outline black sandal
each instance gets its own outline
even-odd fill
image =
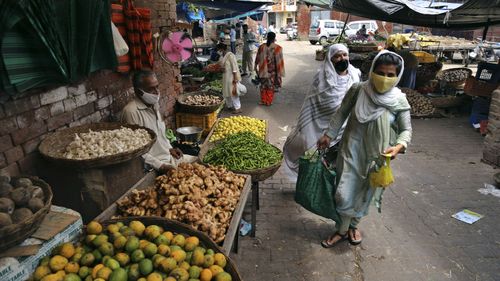
[[[339,243],[344,241],[348,239],[348,235],[347,233],[343,235],[342,235],[337,232],[331,236],[327,239],[322,241],[321,244],[322,247],[325,248],[331,248],[335,246]],[[337,235],[341,237],[340,239],[333,243],[330,243],[327,241],[331,240],[332,237],[337,236]]]
[[[358,240],[353,240],[349,234],[349,232],[348,230],[347,236],[348,234],[349,241],[351,245],[359,245],[362,241],[363,239],[362,238]],[[357,228],[351,227],[350,226],[349,230],[359,230]]]

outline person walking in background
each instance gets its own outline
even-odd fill
[[[347,239],[353,244],[361,243],[362,237],[358,227],[361,218],[367,215],[369,207],[373,199],[380,209],[383,188],[379,186],[372,186],[370,182],[370,174],[377,171],[384,165],[385,157],[389,156],[393,158],[405,151],[412,138],[412,130],[409,104],[404,93],[396,87],[402,75],[404,68],[403,59],[395,53],[387,51],[381,51],[374,59],[369,74],[369,81],[355,84],[350,88],[337,112],[333,115],[329,127],[318,141],[318,149],[325,149],[329,147],[332,140],[338,136],[343,125],[348,120],[344,131],[336,164],[337,174],[336,181],[337,189],[335,195],[336,208],[341,220],[336,223],[336,232],[320,243],[323,247],[330,248]]]
[[[257,41],[256,36],[249,28],[247,24],[243,24],[243,47],[242,68],[242,72],[243,70],[242,76],[244,76],[248,74],[248,73],[252,74],[253,69],[253,65],[255,54],[257,47],[254,45],[259,42]]]
[[[282,84],[282,77],[284,77],[285,73],[283,54],[282,47],[275,43],[276,38],[276,34],[272,32],[267,34],[267,42],[259,47],[255,61],[255,70],[260,80],[260,90],[261,100],[259,104],[268,106],[272,105],[275,91],[278,91]]]
[[[328,127],[331,117],[339,108],[346,93],[353,84],[360,82],[361,74],[360,70],[349,64],[349,55],[347,47],[342,44],[334,44],[329,47],[327,57],[322,64],[314,77],[310,91],[306,97],[299,115],[297,123],[286,140],[283,150],[285,166],[285,172],[293,182],[297,179],[299,159],[307,151],[315,147],[317,141]],[[342,135],[341,133],[331,142],[330,147],[336,144],[340,141]]]
[[[258,28],[259,40],[262,40],[263,38],[264,32],[264,28],[262,24],[260,23],[258,23]]]
[[[227,45],[220,42],[217,46],[217,50],[221,58],[219,61],[223,69],[223,75],[222,79],[223,89],[223,95],[226,101],[227,108],[233,111],[233,114],[237,114],[242,112],[241,107],[240,99],[237,93],[237,84],[241,79],[239,69],[235,55],[231,52],[227,52]]]
[[[272,32],[275,33],[276,33],[275,26],[274,28],[274,23],[271,23],[268,28],[268,33]]]
[[[231,52],[236,55],[236,32],[235,25],[231,25],[230,34],[230,44]]]

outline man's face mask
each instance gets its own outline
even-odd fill
[[[142,99],[146,104],[153,105],[157,103],[158,103],[160,96],[159,94],[155,94],[149,93],[141,89],[139,89],[143,94],[141,97]]]
[[[376,74],[377,73],[372,72],[371,75],[371,80],[372,84],[377,92],[381,94],[385,93],[392,89],[396,84],[398,79],[398,77],[388,77]]]
[[[344,59],[339,61],[335,63],[334,62],[334,67],[336,71],[340,72],[344,72],[348,68],[349,64],[349,61]]]

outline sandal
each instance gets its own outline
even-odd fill
[[[351,245],[359,245],[362,241],[363,240],[362,237],[360,239],[354,240],[351,235],[350,236],[348,231],[348,233],[349,241]],[[349,228],[349,230],[351,233],[356,231],[357,229],[359,233],[360,234],[362,233],[356,228]],[[360,236],[362,235],[358,235]]]
[[[322,247],[325,248],[331,248],[335,246],[339,243],[348,239],[348,235],[347,233],[343,235],[342,235],[337,232],[331,236],[327,239],[322,241],[321,244]],[[329,243],[329,239],[330,241],[331,239],[336,236],[340,236],[340,239],[332,243]]]

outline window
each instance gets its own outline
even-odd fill
[[[355,24],[351,24],[350,23],[349,28],[353,30],[357,30],[360,29],[360,25],[357,23],[353,23]]]
[[[335,23],[333,22],[325,22],[325,28],[335,28]]]
[[[344,28],[344,23],[337,23],[337,28],[342,29]]]
[[[311,23],[311,28],[318,28],[319,26],[319,21],[315,21],[312,25]]]

